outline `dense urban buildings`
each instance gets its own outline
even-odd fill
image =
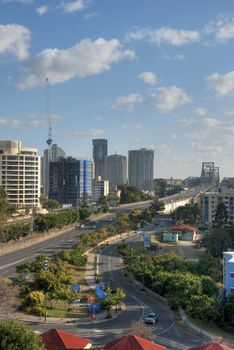
[[[92,161],[86,160],[78,160],[72,157],[68,157],[65,159],[61,159],[55,162],[50,163],[49,190],[49,198],[57,200],[61,204],[70,204],[76,207],[82,205],[87,198],[91,197],[92,193],[92,189],[93,167]]]
[[[106,157],[105,166],[105,170],[106,178],[109,182],[111,186],[116,186],[126,184],[127,178],[127,157],[122,155],[114,154],[115,155],[110,155]]]
[[[5,188],[10,203],[18,207],[39,206],[40,188],[40,158],[37,153],[37,149],[33,148],[21,148],[21,141],[0,141],[0,185]]]
[[[105,139],[94,139],[92,140],[93,150],[93,157],[95,169],[95,176],[96,178],[100,176],[104,181],[105,177],[105,160],[108,153],[108,141]]]
[[[148,150],[144,148],[138,150],[129,150],[128,155],[128,178],[129,184],[137,187],[142,190],[147,191],[153,191],[154,164],[154,150]]]

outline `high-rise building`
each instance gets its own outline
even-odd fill
[[[228,218],[228,222],[234,224],[234,189],[228,189],[224,187],[220,187],[218,192],[206,192],[201,194],[202,219],[206,224],[211,225],[215,222],[215,216],[217,207],[219,203],[221,203],[225,204],[227,212]]]
[[[101,197],[106,196],[109,194],[109,181],[107,180],[102,180],[101,177],[99,177],[94,180],[93,179],[92,190],[92,198],[94,201],[98,201]]]
[[[95,178],[99,177],[100,176],[104,181],[105,177],[105,159],[108,153],[108,141],[105,139],[94,139],[92,140],[93,150],[93,157],[95,168]]]
[[[86,160],[78,160],[72,157],[62,158],[55,162],[50,163],[49,190],[49,198],[57,200],[60,204],[71,204],[74,206],[79,206],[85,200],[92,195],[92,170],[93,168],[92,161]]]
[[[126,156],[114,154],[115,155],[110,155],[106,157],[105,165],[105,169],[106,179],[109,180],[110,185],[113,186],[121,185],[126,184],[127,178],[127,158]]]
[[[45,148],[43,157],[41,157],[41,190],[42,194],[47,195],[48,195],[49,189],[49,185],[48,181],[49,177],[49,158],[51,162],[55,162],[61,159],[62,159],[66,158],[66,154],[65,151],[56,144],[53,144],[50,149],[46,149]],[[50,156],[48,158],[48,152],[50,152]]]
[[[143,148],[139,150],[129,150],[128,155],[128,178],[129,184],[137,187],[142,190],[149,191],[153,191],[153,187],[154,165],[154,150],[148,150]]]
[[[18,207],[39,206],[40,188],[40,158],[37,153],[37,149],[33,148],[21,148],[21,141],[0,141],[0,186],[3,186],[7,194],[10,203]]]

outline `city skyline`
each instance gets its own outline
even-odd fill
[[[200,0],[195,2],[164,0],[148,0],[147,5],[141,1],[136,2],[132,0],[112,2],[106,0],[50,1],[0,0],[0,55],[1,89],[0,140],[21,140],[26,147],[36,147],[41,155],[46,147],[47,123],[45,78],[49,78],[50,107],[53,130],[53,141],[65,150],[68,155],[84,159],[92,159],[92,139],[108,138],[109,154],[127,155],[128,150],[146,148],[155,150],[154,178],[200,176],[202,162],[211,161],[220,167],[221,178],[233,175],[232,161],[234,138],[234,106],[233,102],[234,82],[234,66],[231,55],[234,37],[234,4],[226,0],[221,3],[217,0],[204,2]]]

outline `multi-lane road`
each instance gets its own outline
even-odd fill
[[[146,312],[153,311],[159,313],[159,321],[153,329],[157,341],[164,344],[170,348],[183,349],[190,346],[201,344],[202,340],[200,336],[196,336],[187,332],[176,323],[174,322],[170,309],[155,298],[142,292],[142,291],[135,289],[133,283],[129,283],[123,278],[122,271],[122,262],[117,249],[117,243],[106,246],[100,253],[99,263],[102,280],[109,283],[113,287],[120,287],[124,289],[127,295],[126,300],[126,311],[121,315],[116,318],[98,323],[87,322],[88,324],[73,325],[65,326],[67,325],[34,324],[33,327],[41,332],[54,327],[60,328],[90,338],[97,345],[103,345],[108,341],[122,335],[123,330],[129,327],[131,321],[141,319]],[[91,231],[87,229],[81,230],[75,229],[71,231],[49,239],[45,241],[9,254],[0,257],[0,276],[12,276],[15,272],[15,267],[29,260],[33,259],[38,255],[49,255],[64,249],[71,249],[74,245],[78,243],[81,233],[84,234]],[[110,223],[110,219],[115,217],[115,212],[98,221],[98,226],[106,223]],[[88,225],[92,226],[95,220]],[[129,208],[140,206],[139,204]],[[129,206],[123,209],[128,210]],[[148,202],[143,205],[149,205]]]

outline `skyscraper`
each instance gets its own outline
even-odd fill
[[[66,158],[66,154],[65,151],[56,144],[53,144],[49,150],[47,149],[44,150],[44,154],[42,158],[41,156],[41,190],[42,194],[47,195],[48,195],[49,189],[49,185],[48,181],[49,177],[48,171],[49,173],[49,165],[48,152],[50,152],[50,162],[55,162],[61,159]]]
[[[148,150],[144,148],[138,150],[128,150],[128,176],[129,184],[137,187],[142,190],[149,191],[153,191],[153,180],[154,158],[154,150]]]
[[[33,148],[21,148],[21,141],[0,141],[0,186],[3,186],[7,194],[10,203],[18,207],[33,206],[39,206],[40,188],[40,158],[37,154],[37,149]]]
[[[100,177],[104,180],[105,178],[105,159],[107,155],[108,151],[108,141],[105,139],[94,139],[92,140],[93,150],[93,157],[95,168],[95,178]]]
[[[112,186],[121,185],[126,183],[127,177],[127,158],[126,156],[114,154],[115,155],[110,155],[106,157],[105,170],[106,178]]]
[[[92,193],[92,161],[86,160],[78,160],[72,157],[67,157],[69,158],[59,160],[55,162],[51,162],[50,165],[49,190],[49,198],[57,200],[60,204],[71,204],[74,206],[78,206],[87,196],[91,197]]]

